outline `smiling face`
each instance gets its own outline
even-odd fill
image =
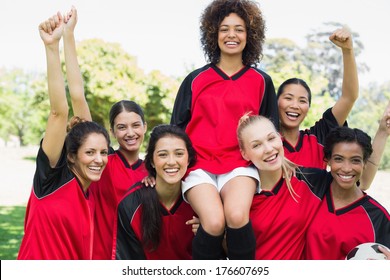
[[[84,189],[88,188],[91,182],[94,182],[99,180],[103,171],[107,164],[108,160],[108,146],[106,138],[101,134],[96,133],[92,133],[87,136],[85,140],[78,150],[76,155],[68,155],[69,160],[72,164],[71,168],[73,172],[81,183]]]
[[[234,13],[231,13],[223,19],[220,25],[218,33],[218,45],[221,51],[221,56],[228,55],[241,55],[246,45],[247,36],[246,27],[244,20]]]
[[[156,146],[153,155],[153,165],[156,171],[156,185],[171,185],[180,186],[182,179],[186,173],[189,162],[189,158],[188,153],[185,142],[181,139],[172,135],[168,135],[161,138],[156,142]]]
[[[296,84],[289,84],[284,87],[283,91],[278,100],[278,105],[279,113],[281,124],[284,129],[289,129],[298,128],[305,118],[308,112],[309,108],[309,95],[306,89],[302,85]]]
[[[120,147],[119,150],[126,152],[138,152],[143,142],[145,133],[147,128],[142,119],[137,113],[124,111],[116,116],[114,123],[114,128],[112,132],[114,136],[117,140]]]
[[[350,189],[356,187],[356,183],[360,178],[362,174],[365,164],[364,164],[362,147],[357,143],[340,142],[334,145],[331,157],[328,162],[332,176],[333,176],[334,180],[332,186],[341,188],[345,190]]]
[[[244,159],[251,161],[260,171],[280,171],[282,166],[284,153],[282,141],[272,122],[264,118],[265,119],[257,120],[243,129],[241,134],[242,144],[242,148],[241,153]]]

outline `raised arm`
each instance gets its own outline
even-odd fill
[[[332,112],[336,119],[339,125],[343,125],[347,118],[359,94],[359,86],[356,62],[353,47],[353,41],[351,32],[345,27],[335,31],[329,38],[335,45],[341,48],[343,57],[343,73],[342,94],[333,107]]]
[[[66,135],[66,131],[68,118],[68,106],[66,96],[65,85],[61,69],[59,47],[59,42],[63,34],[63,26],[64,24],[62,15],[58,13],[39,25],[39,32],[45,46],[47,65],[47,70],[48,92],[50,104],[50,112],[47,123],[45,135],[42,144],[42,149],[48,157],[51,166],[54,167],[57,163],[60,157],[63,148]]]
[[[92,119],[88,104],[85,97],[84,91],[84,87],[81,73],[77,57],[76,47],[74,34],[74,30],[78,19],[77,15],[77,11],[73,5],[71,11],[67,13],[64,17],[64,36],[63,34],[64,46],[66,72],[72,105],[74,115],[86,120],[91,121]]]
[[[374,137],[372,144],[373,152],[369,159],[367,163],[361,179],[361,183],[360,188],[363,190],[367,190],[370,186],[375,177],[377,171],[379,167],[380,163],[386,144],[388,138],[390,134],[390,101],[384,111],[384,112],[380,121],[378,129]]]

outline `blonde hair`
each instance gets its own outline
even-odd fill
[[[243,131],[250,126],[256,124],[254,123],[265,121],[270,123],[277,133],[278,137],[280,136],[275,127],[273,123],[267,118],[263,116],[259,115],[254,115],[250,112],[246,112],[239,120],[237,130],[237,137],[240,149],[244,151]],[[282,174],[283,178],[285,178],[288,189],[293,199],[297,202],[296,197],[300,197],[294,190],[291,183],[291,178],[295,173],[298,165],[287,159],[283,154],[282,161],[282,166],[281,164]]]

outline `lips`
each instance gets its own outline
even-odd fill
[[[291,112],[286,112],[286,114],[288,118],[288,119],[293,120],[297,120],[299,118],[300,114]]]
[[[102,166],[90,166],[87,168],[93,172],[98,173],[100,173],[102,169]]]
[[[264,160],[264,161],[268,163],[276,160],[278,155],[279,154],[275,154],[271,156]]]
[[[346,175],[338,174],[338,175],[341,179],[345,181],[349,181],[349,180],[353,179],[354,176],[352,175]]]

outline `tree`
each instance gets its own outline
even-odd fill
[[[143,84],[144,74],[142,70],[137,67],[136,59],[124,51],[118,43],[107,43],[99,39],[91,39],[79,42],[77,46],[78,59],[83,78],[86,98],[90,108],[93,120],[102,124],[107,128],[109,128],[108,114],[111,107],[114,103],[123,99],[133,100],[142,106],[147,100],[146,88]],[[66,70],[63,62],[64,73]]]
[[[304,51],[305,54],[304,59],[305,59],[304,63],[315,76],[327,77],[328,82],[326,87],[322,88],[321,92],[323,96],[327,92],[334,98],[340,97],[343,77],[342,58],[342,54],[339,48],[335,46],[329,39],[329,37],[333,31],[343,26],[343,24],[335,22],[327,22],[315,30],[314,30],[306,36],[307,46]],[[364,49],[364,46],[360,39],[358,32],[352,32],[355,57],[358,57]],[[369,70],[368,66],[361,62],[358,66],[358,72],[363,73]]]
[[[22,146],[38,139],[30,134],[31,129],[37,128],[40,124],[34,121],[34,117],[35,111],[32,106],[35,93],[33,84],[42,77],[33,73],[26,73],[20,69],[14,69],[10,70],[2,69],[0,71],[0,118],[0,137],[7,141],[9,140],[12,135],[17,136]]]

